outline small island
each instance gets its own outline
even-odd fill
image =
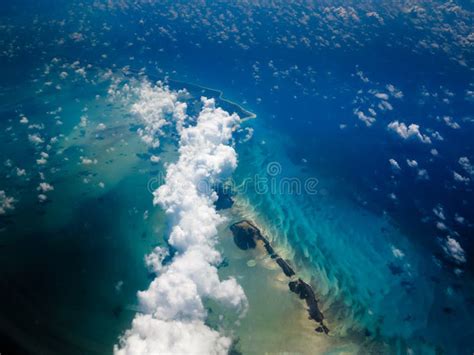
[[[247,220],[243,220],[233,224],[229,227],[233,234],[235,244],[242,250],[255,249],[258,243],[262,243],[269,256],[276,262],[286,276],[292,280],[289,283],[289,289],[300,297],[300,299],[305,300],[308,309],[309,318],[315,321],[318,325],[315,330],[318,332],[328,334],[329,330],[324,324],[324,316],[318,307],[318,303],[312,286],[307,283],[297,276],[289,262],[280,257],[275,251],[268,240],[253,223]]]

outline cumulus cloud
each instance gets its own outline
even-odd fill
[[[369,83],[370,81],[364,74],[362,71],[357,71],[356,75],[365,83]]]
[[[448,116],[444,116],[443,119],[443,120],[446,124],[448,126],[454,129],[459,129],[460,127],[460,125],[456,122],[454,121],[452,117]]]
[[[459,264],[462,264],[466,262],[465,253],[463,249],[457,240],[448,236],[445,241],[443,247],[443,249],[447,256],[455,262]]]
[[[402,259],[405,255],[402,250],[399,249],[392,245],[391,244],[391,249],[392,253],[395,258]]]
[[[144,124],[144,128],[140,128],[138,132],[143,141],[154,148],[159,147],[160,142],[158,138],[164,134],[163,130],[165,126],[169,124],[170,118],[173,118],[177,125],[182,125],[186,117],[186,103],[179,101],[178,99],[180,95],[184,94],[184,91],[178,92],[171,91],[160,82],[156,85],[152,85],[147,82],[143,83],[138,93],[139,99],[132,107],[132,112],[138,115]]]
[[[437,206],[432,209],[433,213],[440,219],[444,221],[446,218],[445,214],[444,209],[441,205],[438,204]]]
[[[394,85],[390,84],[388,84],[387,86],[386,84],[386,89],[390,92],[391,96],[395,97],[395,98],[399,99],[403,98],[403,93],[402,91],[397,89]]]
[[[425,180],[429,180],[429,175],[427,170],[425,169],[419,169],[417,175],[418,179]]]
[[[26,174],[26,170],[24,169],[22,169],[18,167],[16,169],[16,174],[18,177],[25,176]]]
[[[376,97],[382,100],[388,101],[389,99],[389,98],[388,94],[379,92],[375,92],[374,95]]]
[[[408,127],[404,122],[394,121],[388,124],[388,129],[398,134],[401,138],[405,139],[409,139],[413,138],[417,139],[421,142],[426,144],[430,144],[431,140],[428,136],[421,133],[420,130],[420,126],[416,124],[410,124]]]
[[[48,163],[46,162],[48,162],[46,158],[42,157],[38,159],[37,158],[36,163],[39,165],[44,165]]]
[[[367,115],[363,112],[359,110],[355,110],[354,113],[358,118],[360,120],[365,123],[367,127],[370,127],[376,120],[376,118],[370,115]]]
[[[126,340],[121,347],[115,347],[115,355],[136,354],[205,354],[214,355],[227,353],[232,341],[227,337],[222,336],[216,331],[209,328],[201,321],[178,321],[170,322],[157,319],[150,315],[139,314],[134,319],[132,325],[133,332],[128,332]]]
[[[389,162],[393,169],[396,170],[401,170],[401,168],[399,164],[395,159],[391,158],[390,160],[389,158]]]
[[[408,166],[414,168],[418,167],[418,163],[417,161],[413,159],[414,160],[407,159],[406,161]]]
[[[387,101],[383,101],[383,99],[378,105],[377,107],[381,110],[384,111],[389,111],[393,110],[393,106]]]
[[[455,171],[453,171],[453,177],[455,181],[463,183],[467,183],[466,184],[470,182],[470,179],[467,177],[463,176],[457,172]]]
[[[460,157],[458,161],[458,162],[461,166],[468,174],[473,175],[474,175],[474,168],[471,163],[469,159],[466,157]]]
[[[243,290],[233,277],[221,282],[216,265],[221,261],[221,256],[215,248],[217,241],[217,228],[225,219],[217,213],[214,206],[217,196],[215,192],[206,188],[228,177],[237,166],[237,154],[231,145],[233,129],[237,126],[240,120],[236,114],[231,115],[216,106],[213,99],[202,99],[203,107],[195,124],[184,128],[185,106],[177,101],[176,93],[164,87],[154,87],[144,84],[140,102],[133,106],[133,111],[142,115],[143,121],[152,125],[149,130],[145,124],[144,135],[156,133],[173,118],[180,137],[179,157],[177,162],[168,166],[165,183],[154,192],[154,204],[160,205],[166,212],[171,223],[171,231],[168,241],[177,253],[169,264],[160,266],[165,254],[161,248],[155,250],[146,259],[147,266],[159,274],[146,290],[138,293],[142,313],[137,314],[130,329],[125,333],[114,350],[116,354],[150,354],[173,353],[200,354],[223,354],[228,352],[232,339],[210,328],[205,323],[207,313],[202,299],[211,298],[233,307],[242,312],[246,311],[247,301]],[[181,109],[175,112],[178,105]],[[162,104],[155,100],[163,100]]]
[[[254,132],[254,129],[250,127],[246,127],[245,130],[246,132],[245,137],[240,141],[242,142],[246,142],[250,140],[253,136]]]
[[[440,141],[444,141],[444,139],[438,131],[435,131],[431,134],[433,138]]]
[[[455,221],[460,224],[464,224],[466,220],[465,219],[464,217],[459,215],[460,214],[455,214]]]
[[[54,187],[48,183],[46,182],[41,182],[37,188],[37,190],[42,192],[43,193],[49,192],[54,190]]]
[[[155,247],[152,253],[149,254],[145,256],[145,263],[148,268],[149,271],[157,274],[161,271],[163,266],[162,265],[164,259],[169,255],[167,250],[165,248],[159,247]]]
[[[12,211],[15,209],[14,205],[15,201],[16,200],[12,197],[7,196],[5,191],[4,190],[0,190],[0,216],[5,215],[8,211]]]
[[[84,115],[80,117],[80,120],[79,127],[83,128],[87,127],[88,123],[88,119],[87,115]]]
[[[36,134],[29,134],[28,137],[29,141],[34,144],[36,145],[43,144],[44,142],[43,138],[40,135]]]
[[[448,228],[444,222],[442,222],[438,221],[437,223],[436,221],[436,228],[443,231],[447,230]]]
[[[97,159],[91,159],[86,157],[82,157],[81,155],[80,160],[81,158],[81,164],[84,165],[89,165],[96,164],[98,163]]]

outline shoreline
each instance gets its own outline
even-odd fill
[[[172,79],[167,77],[159,79],[158,76],[151,74],[147,74],[143,72],[132,69],[129,69],[127,73],[123,73],[126,77],[129,74],[133,74],[139,77],[144,76],[157,81],[162,81],[165,83],[172,83],[181,84],[184,86],[189,86],[199,88],[199,89],[214,92],[219,100],[236,107],[246,115],[240,119],[242,123],[246,121],[257,118],[256,114],[246,109],[238,103],[224,97],[224,91],[222,90],[216,89],[198,84],[176,79]]]
[[[251,119],[255,119],[257,116],[256,114],[244,108],[244,107],[237,103],[231,100],[224,97],[224,92],[221,90],[208,87],[198,84],[188,82],[174,79],[166,79],[166,81],[171,82],[183,84],[186,86],[193,86],[202,89],[210,91],[212,91],[218,94],[218,99],[231,105],[234,106],[238,107],[242,112],[246,114],[246,116],[242,117],[241,118],[241,122],[244,122]]]
[[[274,262],[281,270],[286,277],[290,280],[288,284],[289,290],[299,296],[300,299],[305,301],[307,308],[307,312],[310,319],[316,322],[317,326],[315,332],[328,334],[329,330],[324,323],[324,316],[318,306],[318,301],[312,286],[304,281],[297,274],[289,262],[283,259],[274,249],[266,237],[263,236],[259,228],[251,221],[244,219],[229,226],[234,238],[235,244],[242,250],[256,249],[258,243],[262,244],[267,253]]]

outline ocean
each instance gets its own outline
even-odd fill
[[[473,306],[473,149],[472,10],[468,3],[363,1],[316,2],[158,2],[98,1],[33,3],[27,0],[0,4],[0,146],[0,238],[1,252],[0,340],[7,353],[105,354],[133,349],[133,335],[136,330],[153,354],[153,343],[133,325],[141,313],[169,322],[198,321],[200,331],[215,340],[214,353],[295,353],[471,354],[474,350]],[[178,310],[171,315],[147,309],[137,292],[149,289],[166,271],[147,268],[145,255],[160,256],[156,248],[169,250],[160,262],[167,271],[189,250],[171,237],[183,214],[172,214],[187,203],[158,196],[159,187],[170,185],[170,166],[191,170],[178,164],[194,146],[185,144],[206,105],[199,97],[213,98],[217,106],[244,119],[226,140],[228,119],[218,113],[220,135],[201,143],[193,159],[216,162],[205,172],[195,169],[206,183],[223,183],[231,188],[233,207],[216,211],[216,233],[209,232],[210,248],[221,255],[220,263],[205,253],[211,271],[220,277],[211,292],[186,273],[196,285],[199,301],[193,311],[170,302],[167,307]],[[302,301],[288,289],[288,279],[263,249],[241,251],[233,241],[229,226],[243,218],[253,221],[281,255],[314,290],[330,334],[316,333]],[[234,296],[244,291],[237,311],[220,303],[239,303],[219,293],[224,280],[235,280]],[[197,192],[204,209],[211,208],[214,195],[195,184],[185,194]],[[179,126],[178,102],[186,103],[185,134]],[[169,87],[162,93],[159,85],[146,92],[144,84],[161,80]],[[235,165],[218,159],[221,148],[236,158]],[[162,106],[155,97],[174,102]],[[177,296],[187,288],[177,285]],[[160,296],[153,303],[159,311]],[[194,223],[190,233],[200,229]]]

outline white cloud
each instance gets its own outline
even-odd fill
[[[47,164],[47,159],[43,157],[40,157],[42,158],[36,160],[36,163],[39,165],[43,165]]]
[[[367,83],[371,81],[366,77],[362,71],[359,71],[355,74],[365,83]]]
[[[38,187],[37,190],[42,192],[43,193],[44,193],[55,190],[54,189],[54,187],[48,183],[46,182],[41,182]]]
[[[455,214],[455,221],[459,223],[460,224],[464,224],[465,222],[465,218],[457,214]]]
[[[471,163],[469,159],[466,157],[460,157],[458,161],[458,162],[467,173],[471,175],[474,175],[474,168]]]
[[[465,183],[469,183],[470,179],[467,177],[465,177],[455,171],[453,171],[453,177],[455,181]]]
[[[374,96],[382,100],[388,101],[389,100],[389,96],[385,93],[381,93],[377,92],[373,94],[375,95]]]
[[[416,160],[412,160],[408,159],[406,161],[408,166],[414,168],[418,167],[418,162]]]
[[[394,257],[400,259],[404,257],[406,255],[401,250],[392,245],[391,248],[392,253]]]
[[[388,129],[398,134],[401,138],[405,139],[416,138],[421,142],[427,144],[431,144],[431,139],[425,135],[420,132],[420,126],[416,124],[411,124],[407,127],[405,123],[397,121],[394,121],[388,124]]]
[[[13,211],[15,208],[14,204],[16,200],[12,197],[7,196],[5,191],[4,190],[0,190],[0,216],[5,214],[9,211]]]
[[[390,160],[389,158],[389,162],[393,169],[397,170],[401,170],[401,168],[397,161],[395,159],[391,158]]]
[[[387,111],[389,111],[393,110],[393,106],[387,101],[382,101],[378,104],[378,108],[383,111],[389,110]]]
[[[154,203],[160,205],[166,212],[171,223],[171,231],[168,242],[177,252],[170,264],[159,266],[164,256],[161,249],[157,249],[145,259],[148,267],[159,273],[147,290],[137,293],[144,314],[137,314],[130,329],[126,332],[114,350],[115,354],[149,354],[172,353],[207,354],[226,354],[230,348],[231,340],[204,324],[207,314],[202,298],[213,298],[244,312],[247,308],[247,301],[243,290],[233,277],[221,282],[216,265],[221,261],[221,256],[215,248],[217,241],[217,226],[225,220],[217,212],[214,206],[217,196],[213,190],[206,188],[230,175],[237,165],[237,155],[231,144],[233,130],[240,120],[236,114],[231,115],[216,106],[213,99],[202,99],[203,107],[194,126],[184,127],[186,105],[177,101],[177,94],[162,86],[153,87],[144,83],[140,101],[131,109],[140,115],[146,126],[141,135],[152,135],[149,143],[155,143],[155,133],[159,133],[171,117],[176,121],[176,127],[180,137],[179,157],[177,162],[167,167],[166,183],[154,191]]]
[[[117,282],[115,286],[115,289],[117,293],[121,291],[124,283],[121,279],[120,281]]]
[[[444,141],[444,139],[438,131],[436,131],[431,134],[433,138],[440,141]]]
[[[44,124],[30,124],[28,127],[28,129],[32,129],[43,130],[44,128]]]
[[[448,229],[448,228],[445,223],[438,221],[436,224],[437,229],[444,231]]]
[[[364,113],[364,112],[357,110],[355,110],[354,113],[359,119],[365,123],[367,127],[369,127],[376,121],[375,117],[369,116],[365,114]]]
[[[166,321],[157,319],[150,315],[139,314],[134,318],[131,330],[127,331],[119,346],[114,346],[114,353],[117,355],[142,355],[171,354],[210,355],[227,354],[231,344],[231,339],[222,335],[206,326],[203,321],[197,320],[187,322],[185,321]]]
[[[88,123],[88,119],[87,115],[84,115],[80,117],[80,120],[79,127],[83,128],[87,127]]]
[[[441,205],[437,205],[432,211],[438,218],[442,220],[446,220],[446,215],[445,217],[444,209]]]
[[[429,175],[426,169],[419,169],[417,175],[419,179],[424,180],[429,180]]]
[[[81,164],[84,165],[89,165],[96,164],[98,163],[97,159],[92,159],[85,157],[80,157],[81,161]]]
[[[454,129],[459,129],[460,127],[460,125],[454,121],[452,117],[448,116],[444,116],[443,119],[443,120],[446,124],[448,126]]]
[[[245,136],[242,140],[243,143],[248,141],[252,138],[254,133],[254,129],[250,127],[246,127],[245,130],[247,132]]]
[[[40,158],[36,160],[36,163],[39,165],[43,165],[47,164],[48,161],[46,160],[49,158],[49,154],[45,152],[41,152],[40,154]]]
[[[457,240],[448,236],[444,244],[443,249],[447,255],[449,257],[454,261],[459,264],[462,264],[466,262],[465,253],[463,249]]]
[[[145,263],[149,271],[158,274],[162,269],[163,268],[162,263],[164,259],[168,256],[168,252],[166,249],[159,247],[155,247],[152,253],[149,254],[145,256]]]
[[[404,98],[403,97],[403,93],[402,91],[397,89],[394,85],[390,84],[388,84],[387,86],[386,84],[386,89],[389,91],[392,96],[398,99]]]
[[[26,171],[27,170],[23,169],[17,167],[16,169],[16,173],[18,177],[24,176],[26,175]]]
[[[171,91],[160,82],[154,86],[148,83],[144,83],[138,91],[139,101],[132,106],[132,112],[138,115],[144,123],[145,127],[137,130],[143,141],[154,148],[159,147],[160,142],[159,137],[163,135],[163,128],[169,124],[170,117],[176,121],[177,127],[182,125],[186,117],[186,103],[178,101],[178,98],[185,93],[185,91],[175,92]]]
[[[29,141],[34,144],[36,145],[43,144],[44,142],[44,141],[40,135],[36,134],[29,134],[28,137]]]

